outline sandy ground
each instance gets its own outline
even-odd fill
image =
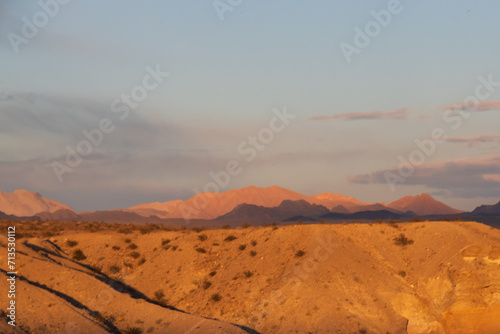
[[[57,235],[45,237],[29,237],[18,240],[17,325],[15,332],[2,320],[0,324],[0,332],[57,333],[248,333],[254,330],[260,333],[497,333],[500,326],[500,231],[481,224],[470,222],[390,223],[323,225],[298,225],[274,227],[252,227],[232,230],[134,231],[122,233],[111,229],[93,232],[60,229]],[[1,279],[0,284],[2,311],[6,309],[7,280]],[[6,272],[6,249],[0,248],[0,268]],[[86,259],[72,259],[76,249],[80,249]],[[5,233],[1,238],[2,247],[6,245]]]

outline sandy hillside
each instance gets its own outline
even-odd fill
[[[469,222],[424,222],[399,224],[298,225],[278,227],[262,227],[231,230],[181,231],[144,230],[98,231],[59,231],[60,235],[27,238],[27,245],[21,245],[20,272],[26,280],[19,283],[20,291],[19,323],[42,332],[43,324],[62,330],[69,326],[100,332],[125,332],[127,328],[139,327],[145,332],[180,333],[190,330],[201,333],[243,333],[248,332],[229,323],[251,328],[260,333],[496,333],[500,327],[500,231],[481,224]],[[77,248],[87,257],[80,261],[70,259]],[[117,281],[124,281],[131,288],[115,287]],[[0,258],[1,266],[6,259]],[[205,320],[201,317],[220,320]]]

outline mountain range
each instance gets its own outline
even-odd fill
[[[43,220],[78,221],[98,221],[128,223],[173,223],[183,221],[183,219],[224,222],[246,222],[255,223],[264,222],[336,220],[362,219],[366,220],[381,219],[409,219],[414,216],[439,217],[450,215],[472,217],[493,216],[500,215],[500,202],[495,205],[483,205],[468,213],[451,207],[435,199],[430,194],[422,194],[414,196],[407,196],[388,204],[382,203],[365,203],[351,197],[332,193],[323,193],[313,196],[305,195],[287,189],[274,186],[263,188],[250,186],[219,193],[209,192],[197,194],[186,200],[146,203],[123,209],[89,212],[77,212],[68,206],[51,199],[44,198],[38,193],[20,190],[9,193],[0,191],[0,218],[7,219],[34,217]]]

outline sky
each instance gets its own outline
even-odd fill
[[[64,203],[79,211],[125,208],[142,203],[188,198],[204,190],[226,191],[253,185],[263,187],[276,185],[309,195],[328,192],[351,196],[365,202],[386,202],[425,192],[453,207],[469,211],[482,204],[494,204],[500,200],[500,46],[494,39],[500,29],[498,1],[275,1],[259,2],[244,0],[189,1],[101,1],[51,0],[29,1],[1,0],[0,5],[0,190],[28,189]]]

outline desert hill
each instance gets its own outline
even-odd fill
[[[431,215],[438,214],[442,215],[449,214],[458,214],[463,212],[463,211],[452,208],[448,206],[443,203],[436,200],[428,194],[424,193],[416,196],[407,196],[393,202],[388,205],[391,208],[399,210],[404,212],[411,211],[418,215]]]
[[[18,216],[34,216],[39,213],[44,212],[52,213],[59,210],[66,210],[73,211],[70,207],[56,201],[42,197],[39,193],[19,189],[11,193],[7,193],[0,190],[0,210],[6,214]]]
[[[26,238],[19,245],[20,274],[23,278],[19,283],[19,304],[31,306],[19,308],[19,325],[42,332],[67,330],[66,326],[85,332],[115,332],[137,327],[145,332],[160,333],[240,333],[251,332],[250,328],[259,333],[451,333],[458,334],[473,333],[494,334],[500,326],[500,231],[481,224],[469,222],[423,222],[419,223],[380,224],[298,225],[237,229],[165,231],[157,227],[146,231],[141,229],[114,230],[112,225],[64,223],[62,231],[48,224],[24,224]],[[51,237],[39,237],[40,229],[59,231]],[[0,252],[0,268],[5,271],[5,252]],[[5,310],[5,299],[1,298],[0,308]],[[1,279],[0,288],[6,289],[6,281]],[[5,235],[0,237],[5,248]]]
[[[327,208],[321,205],[311,204],[303,200],[294,201],[290,200],[284,200],[281,204],[275,207],[267,207],[248,204],[240,204],[231,211],[217,218],[218,221],[228,221],[263,222],[280,222],[289,218],[299,216],[314,217],[326,214],[330,212]]]
[[[483,215],[483,214],[490,215],[500,215],[500,202],[496,203],[498,204],[492,205],[482,205],[478,207],[472,211],[472,214]]]

